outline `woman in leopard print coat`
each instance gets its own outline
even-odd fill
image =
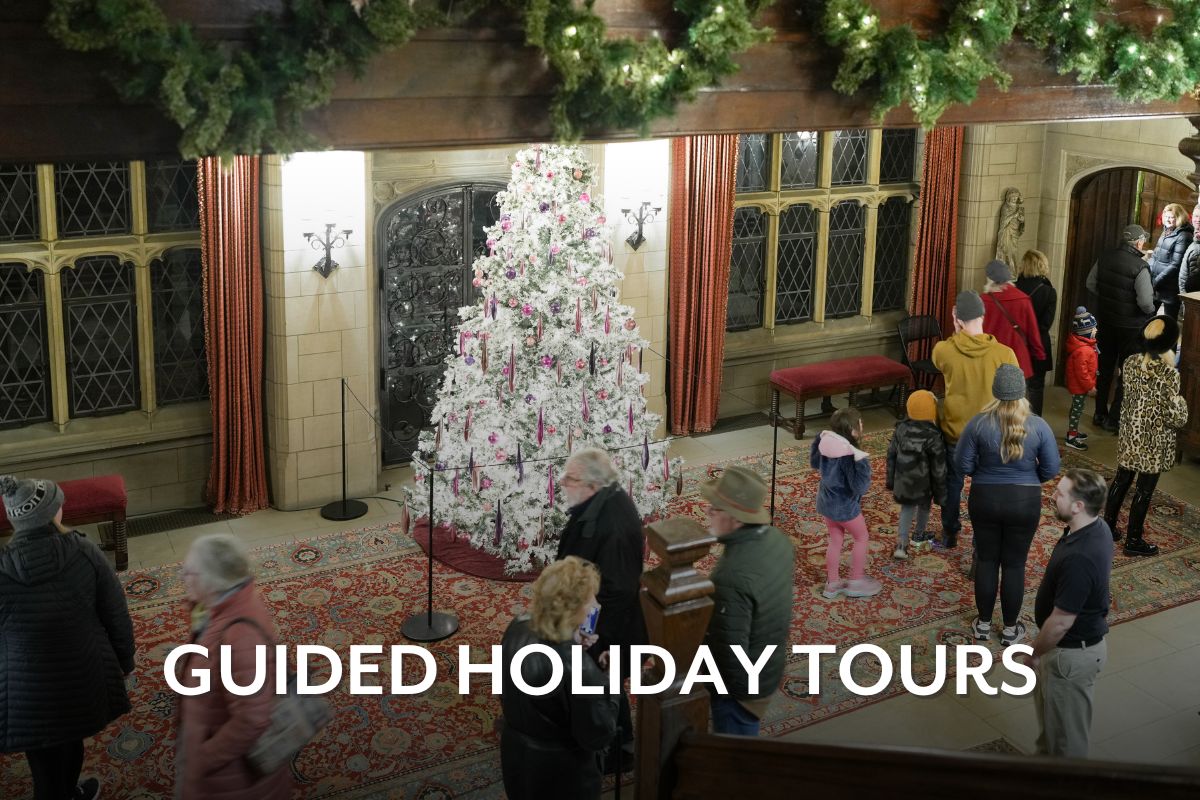
[[[1175,462],[1177,431],[1187,423],[1188,411],[1184,398],[1180,394],[1180,377],[1174,366],[1173,348],[1178,339],[1178,325],[1172,317],[1158,316],[1146,323],[1141,335],[1141,352],[1127,358],[1123,366],[1125,397],[1121,411],[1117,455],[1118,470],[1108,493],[1105,516],[1116,541],[1122,538],[1116,527],[1118,513],[1127,492],[1136,477],[1136,486],[1130,509],[1124,551],[1128,555],[1154,555],[1159,548],[1143,539],[1144,523],[1160,473],[1171,469]]]

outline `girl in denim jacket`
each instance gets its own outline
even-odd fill
[[[824,517],[829,537],[826,555],[827,582],[822,594],[826,599],[834,599],[841,595],[852,597],[870,597],[880,592],[880,582],[864,576],[868,544],[868,534],[861,508],[861,499],[870,486],[871,470],[867,453],[856,447],[863,433],[862,419],[857,409],[847,408],[836,411],[831,418],[831,429],[821,432],[813,443],[810,455],[811,466],[820,471],[821,477],[815,509]],[[853,539],[852,560],[849,580],[840,580],[840,556],[844,537],[848,532]]]

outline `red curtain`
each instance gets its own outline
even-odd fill
[[[934,128],[926,135],[921,186],[921,201],[910,303],[909,308],[912,315],[930,315],[937,318],[947,333],[952,331],[952,310],[956,293],[957,215],[964,131],[963,127]]]
[[[731,252],[738,136],[734,135],[705,135],[672,139],[671,146],[670,243],[669,263],[668,384],[670,403],[669,423],[672,434],[680,435],[711,430],[717,420],[723,358]]]
[[[206,341],[213,435],[213,453],[206,493],[207,501],[214,511],[244,514],[267,507],[268,493],[264,454],[263,365],[264,322],[259,204],[259,157],[237,156],[230,161],[213,157],[200,160],[199,177]]]

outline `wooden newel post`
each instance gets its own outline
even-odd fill
[[[642,576],[641,601],[650,643],[664,648],[672,655],[676,667],[675,680],[665,692],[637,696],[637,799],[652,800],[667,796],[667,788],[674,783],[669,773],[672,753],[681,734],[688,729],[708,731],[709,697],[703,686],[685,695],[680,692],[684,676],[704,638],[713,609],[711,581],[695,569],[695,562],[707,555],[716,539],[699,523],[692,519],[673,517],[645,527],[649,545],[661,560],[660,566]],[[660,658],[649,671],[646,683],[652,684],[661,680],[666,672]]]

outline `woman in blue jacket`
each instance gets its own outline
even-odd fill
[[[1041,484],[1055,476],[1061,467],[1055,436],[1047,423],[1030,411],[1023,374],[1017,366],[1004,364],[997,369],[992,386],[994,401],[968,422],[957,446],[955,457],[962,474],[973,476],[968,508],[973,528],[977,563],[974,588],[978,617],[972,624],[973,637],[984,642],[990,638],[991,620],[999,587],[1004,629],[1000,640],[1006,646],[1023,640],[1027,627],[1018,619],[1025,588],[1025,565],[1031,544],[1039,524],[1042,504]]]

